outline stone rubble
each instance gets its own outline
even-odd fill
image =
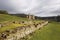
[[[48,24],[48,21],[46,21],[42,22],[40,24],[40,22],[36,24],[34,23],[35,24],[31,24],[27,26],[19,27],[15,29],[11,30],[7,30],[4,32],[0,34],[0,40],[18,40],[26,36],[26,35],[30,35],[29,34],[34,32],[40,28]],[[23,21],[22,23],[24,23]]]

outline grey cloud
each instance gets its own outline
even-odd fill
[[[19,12],[30,13],[34,15],[41,16],[55,16],[53,15],[57,16],[55,15],[60,15],[60,0],[0,0],[0,9],[8,10],[10,12],[17,12],[15,13]]]

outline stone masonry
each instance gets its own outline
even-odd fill
[[[26,36],[27,35],[28,35],[33,32],[34,32],[40,28],[41,28],[49,23],[47,22],[49,21],[44,21],[46,22],[41,22],[40,24],[40,22],[36,24],[35,23],[27,26],[18,27],[18,28],[11,30],[7,30],[4,32],[0,34],[0,40],[18,40]]]

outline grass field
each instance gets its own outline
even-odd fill
[[[13,16],[6,14],[0,14],[0,23],[3,23],[7,21],[11,21],[18,20],[19,21],[24,20],[28,20],[26,18],[16,17],[18,16]]]
[[[33,34],[30,40],[60,40],[60,23],[55,22],[51,22],[53,23],[50,23],[46,26],[44,27],[40,30],[38,30],[34,33]]]
[[[48,25],[40,29],[40,30],[36,30],[36,32],[35,33],[33,33],[33,35],[31,36],[31,39],[28,40],[60,40],[60,23],[56,22],[49,23]],[[11,16],[12,15],[0,14],[0,23],[3,23],[8,21],[14,21],[14,20],[17,20],[17,21],[22,21],[22,20],[25,20],[26,21],[27,19],[26,18],[17,17],[17,16]],[[6,31],[5,30],[9,29],[10,30],[17,27],[16,27],[23,26],[22,24],[11,24],[12,25],[6,26],[6,27],[2,27],[2,28],[0,28],[0,32]],[[34,20],[36,23],[39,22],[39,20]],[[40,20],[41,21],[41,20]]]
[[[9,24],[9,22],[12,22],[12,21],[18,21],[19,23],[20,21],[30,21],[27,18],[17,17],[17,16],[8,15],[8,14],[0,14],[0,23],[4,24],[3,23],[6,23],[10,25],[5,26],[0,28],[0,33],[6,31],[6,30],[10,30],[18,27],[21,27],[21,26],[27,26],[23,24],[18,24],[18,23],[17,24],[11,23],[11,24]],[[37,23],[39,22],[39,20],[32,20]],[[28,23],[27,23],[28,26]],[[37,21],[37,22],[36,21]],[[8,23],[7,22],[8,22]]]
[[[27,18],[23,18],[15,16],[13,16],[6,14],[0,14],[0,23],[3,23],[1,24],[5,23],[9,24],[6,22],[18,21],[24,21],[25,20],[26,22]],[[0,28],[0,32],[4,32],[6,30],[10,30],[17,27],[22,26],[24,25],[22,24],[12,24],[14,23],[11,24],[7,26],[5,26]]]

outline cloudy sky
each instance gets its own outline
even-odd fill
[[[55,16],[60,15],[60,0],[0,0],[0,10],[7,10],[11,13],[23,13],[28,14],[28,13],[33,15],[40,16]]]

